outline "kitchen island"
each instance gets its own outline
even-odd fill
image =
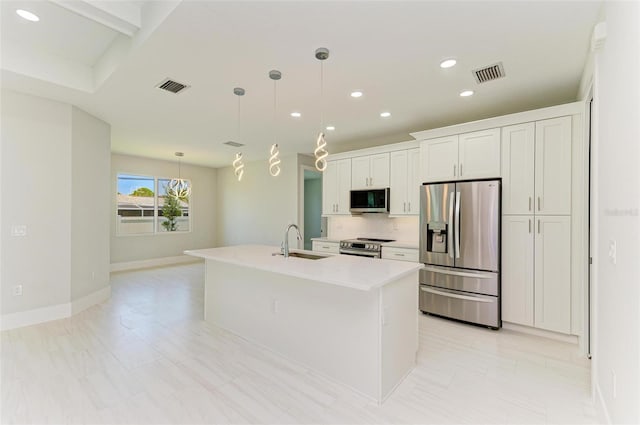
[[[205,320],[351,387],[371,399],[381,403],[413,368],[418,347],[418,271],[420,264],[342,255],[329,255],[318,260],[272,255],[281,251],[275,246],[245,245],[188,251],[184,253],[205,259]]]

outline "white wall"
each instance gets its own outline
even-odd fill
[[[190,198],[191,232],[177,232],[142,235],[116,236],[116,225],[117,205],[116,201],[117,183],[117,174],[122,173],[170,178],[178,176],[178,162],[174,159],[163,161],[127,155],[113,154],[111,158],[111,244],[110,255],[112,264],[122,263],[178,256],[182,255],[184,250],[207,248],[216,246],[216,222],[218,211],[216,200],[216,169],[182,163],[181,168],[181,177],[190,180],[192,185],[192,193]],[[185,155],[185,160],[188,160],[188,151]],[[172,157],[172,153],[168,153],[168,157]]]
[[[71,111],[72,129],[71,158],[72,156],[71,180],[71,299],[77,299],[95,292],[109,285],[109,233],[103,229],[109,228],[110,210],[110,126],[73,106]]]
[[[242,181],[238,182],[232,167],[218,168],[217,196],[218,208],[218,245],[261,244],[280,246],[286,226],[291,223],[298,224],[299,212],[298,200],[299,160],[297,155],[286,155],[281,158],[281,172],[279,176],[273,177],[269,175],[266,161],[245,162],[245,171]],[[296,246],[295,237],[291,234],[290,241],[291,247]]]
[[[1,287],[3,328],[9,328],[65,317],[109,296],[108,224],[109,196],[110,128],[108,124],[70,105],[11,91],[2,91],[2,236]],[[26,225],[26,236],[10,236],[13,225]],[[13,287],[23,285],[23,296],[13,296]]]
[[[4,200],[2,206],[2,315],[66,303],[70,301],[71,208],[71,105],[64,104],[14,92],[2,90],[2,110],[2,170],[1,195]],[[27,234],[23,237],[12,237],[10,233],[12,225],[27,225]],[[23,285],[23,295],[17,298],[11,294],[14,285]]]
[[[594,367],[597,401],[602,403],[609,420],[614,423],[640,423],[640,295],[640,166],[640,78],[640,2],[605,2],[606,39],[601,49],[596,52],[594,88],[596,138],[595,142],[598,167],[596,185],[598,203],[595,207],[598,231],[596,253],[597,272]],[[615,241],[617,258],[615,264],[608,254]],[[614,380],[617,388],[614,393]]]

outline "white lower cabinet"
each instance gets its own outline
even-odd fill
[[[392,247],[382,246],[381,259],[387,259],[416,262],[420,262],[419,261],[418,249],[397,247]]]
[[[339,242],[329,241],[318,241],[314,240],[312,243],[312,250],[322,252],[332,253],[339,254]]]
[[[543,216],[525,215],[523,216],[503,216],[502,244],[502,320],[509,322],[567,334],[571,334],[571,216]]]
[[[548,330],[569,334],[571,330],[571,231],[570,216],[536,216],[535,251],[535,327]]]
[[[530,326],[534,326],[534,236],[533,232],[534,216],[504,216],[502,231],[502,320],[509,322]]]

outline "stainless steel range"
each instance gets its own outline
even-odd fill
[[[392,242],[395,240],[384,239],[362,238],[358,238],[356,239],[344,240],[340,242],[340,254],[359,256],[374,258],[381,258],[381,249],[383,243]]]

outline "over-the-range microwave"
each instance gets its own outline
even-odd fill
[[[350,190],[350,211],[352,214],[373,213],[389,213],[389,188],[384,188],[382,189],[376,189],[354,190]]]

